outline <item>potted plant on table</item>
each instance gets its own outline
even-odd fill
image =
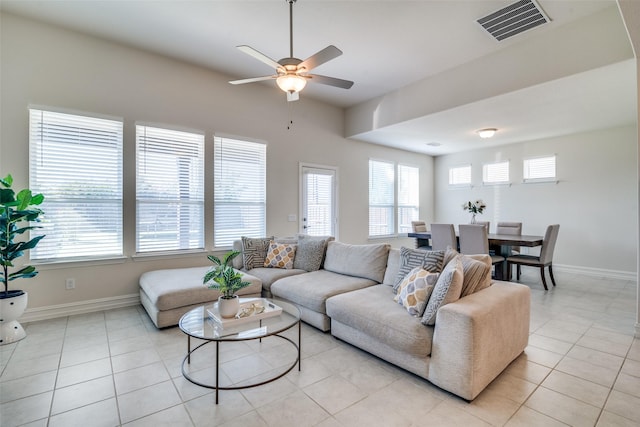
[[[29,265],[23,266],[16,271],[10,272],[10,268],[15,268],[14,261],[23,256],[25,251],[33,249],[45,235],[38,236],[28,240],[15,241],[18,237],[22,236],[28,231],[40,227],[29,223],[39,221],[43,212],[35,206],[40,205],[44,200],[44,196],[40,194],[33,195],[29,189],[23,189],[16,194],[12,188],[13,179],[10,174],[0,180],[0,265],[2,266],[0,280],[4,287],[4,291],[0,293],[0,346],[23,339],[27,334],[17,320],[23,313],[27,305],[28,294],[22,290],[9,290],[9,282],[21,278],[31,278],[37,275],[36,267]]]
[[[232,250],[225,254],[222,260],[212,254],[207,257],[214,265],[205,275],[202,282],[210,288],[219,290],[220,294],[218,301],[218,308],[221,316],[225,318],[235,317],[239,310],[239,298],[236,294],[236,292],[252,283],[242,280],[243,274],[234,269],[231,264],[232,260],[241,253],[238,251]]]
[[[474,224],[476,223],[476,214],[482,214],[485,208],[486,208],[486,204],[480,199],[473,202],[469,201],[463,204],[463,210],[467,210],[472,214],[471,223]]]

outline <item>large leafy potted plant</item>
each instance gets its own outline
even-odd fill
[[[243,275],[232,267],[231,263],[234,258],[241,253],[238,251],[233,250],[226,253],[222,260],[212,254],[207,257],[214,265],[205,275],[202,283],[209,286],[207,287],[219,290],[220,294],[218,301],[218,309],[221,316],[227,318],[233,317],[239,312],[239,299],[236,292],[252,283],[242,280]]]
[[[0,274],[0,281],[4,286],[4,291],[0,292],[0,345],[6,344],[17,341],[25,337],[26,333],[17,320],[23,313],[27,305],[28,294],[21,290],[9,290],[9,282],[22,278],[31,278],[37,275],[35,267],[30,265],[22,266],[15,271],[9,271],[16,267],[13,262],[24,255],[25,251],[33,249],[44,236],[43,235],[28,239],[23,238],[17,241],[21,237],[25,236],[27,232],[40,226],[30,224],[38,222],[43,212],[36,206],[41,204],[44,200],[44,196],[40,194],[33,195],[30,189],[23,189],[16,194],[12,188],[13,179],[10,174],[0,180],[0,264],[2,268]]]

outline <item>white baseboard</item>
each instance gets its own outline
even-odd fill
[[[612,270],[579,266],[557,264],[553,263],[553,271],[584,275],[594,277],[610,278],[611,279],[636,281],[638,276],[636,272],[626,271]]]
[[[139,294],[131,294],[120,296],[97,299],[78,302],[27,309],[20,318],[20,323],[25,323],[50,319],[73,315],[84,314],[93,312],[133,306],[140,304],[140,298]]]

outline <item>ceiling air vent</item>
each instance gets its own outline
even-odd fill
[[[551,21],[544,13],[538,4],[533,0],[520,0],[506,7],[477,20],[477,22],[497,40],[500,41]]]

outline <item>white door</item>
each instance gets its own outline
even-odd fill
[[[300,233],[317,236],[334,236],[338,239],[337,232],[337,169],[330,167],[310,165],[300,165],[301,183],[300,229]]]

